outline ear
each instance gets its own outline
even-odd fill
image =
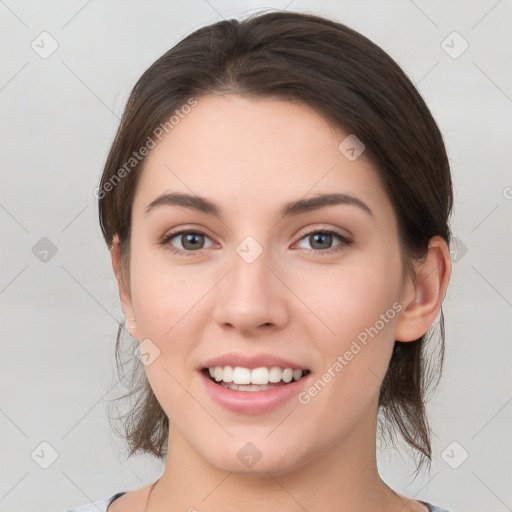
[[[428,253],[425,259],[417,266],[413,282],[408,282],[403,291],[400,302],[403,308],[398,317],[396,324],[395,339],[404,342],[416,340],[425,334],[434,322],[441,307],[451,273],[451,263],[449,249],[444,239],[438,235],[430,239]]]
[[[123,268],[123,263],[121,257],[120,245],[118,235],[115,235],[112,243],[111,252],[112,266],[118,284],[119,294],[123,310],[126,320],[126,326],[130,334],[133,338],[137,339],[137,331],[136,318],[133,309],[130,289],[126,279],[124,277],[128,275],[129,269]]]

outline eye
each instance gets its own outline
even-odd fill
[[[203,249],[210,247],[214,245],[206,234],[201,231],[195,230],[181,230],[167,234],[160,243],[173,253],[182,256],[193,256],[195,252],[199,252]],[[353,242],[342,234],[330,229],[321,229],[312,231],[301,237],[298,243],[299,247],[309,249],[300,244],[309,244],[313,247],[307,251],[310,253],[324,255],[339,251]],[[207,240],[211,241],[209,245],[204,245]],[[332,244],[337,239],[339,243]]]
[[[182,231],[172,232],[165,236],[161,243],[167,246],[170,251],[174,253],[187,256],[192,255],[193,252],[199,251],[204,248],[214,246],[212,244],[205,246],[205,240],[209,240],[209,237],[204,233],[200,231],[186,230],[180,230]],[[175,244],[179,244],[177,248]],[[174,238],[177,241],[173,242]]]
[[[329,229],[323,229],[321,230],[311,231],[300,239],[299,244],[302,243],[310,244],[312,248],[308,251],[315,254],[321,254],[330,253],[341,250],[346,246],[350,245],[353,242],[340,233]],[[339,242],[333,245],[335,239],[339,239]],[[300,246],[302,248],[306,248],[308,247]]]

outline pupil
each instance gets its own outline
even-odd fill
[[[195,234],[191,233],[185,235],[185,243],[183,243],[183,246],[187,249],[193,248],[191,249],[197,248],[200,243],[199,241],[198,243],[198,239],[200,239],[202,235]],[[187,244],[191,243],[190,247],[187,247]]]
[[[330,243],[332,240],[332,235],[328,233],[324,233],[322,234],[318,234],[312,235],[314,241],[310,244],[314,247],[312,248],[318,248],[314,246],[318,241],[319,238],[320,240],[320,244],[322,244],[322,240],[325,245],[326,241]],[[325,246],[321,247],[319,248],[325,248]]]

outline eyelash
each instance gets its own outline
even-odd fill
[[[308,254],[324,256],[340,251],[346,246],[352,245],[352,240],[349,239],[335,230],[327,229],[319,229],[308,232],[299,238],[299,242],[305,238],[314,234],[330,234],[338,237],[341,243],[340,243],[335,246],[325,250],[313,249],[308,250]],[[192,256],[202,250],[193,251],[186,251],[176,248],[170,244],[170,241],[177,236],[185,234],[198,234],[203,235],[208,238],[207,234],[199,230],[178,230],[168,234],[161,240],[160,244],[167,247],[168,250],[174,254],[187,257]]]

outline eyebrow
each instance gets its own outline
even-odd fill
[[[311,198],[295,200],[285,204],[280,209],[281,217],[294,216],[304,213],[318,210],[326,207],[338,205],[347,205],[354,206],[364,211],[371,216],[375,217],[369,206],[360,199],[350,194],[342,193],[323,193]],[[166,193],[159,196],[148,205],[145,210],[147,213],[159,206],[180,206],[211,215],[216,217],[222,219],[221,209],[213,202],[205,197],[183,193]]]

